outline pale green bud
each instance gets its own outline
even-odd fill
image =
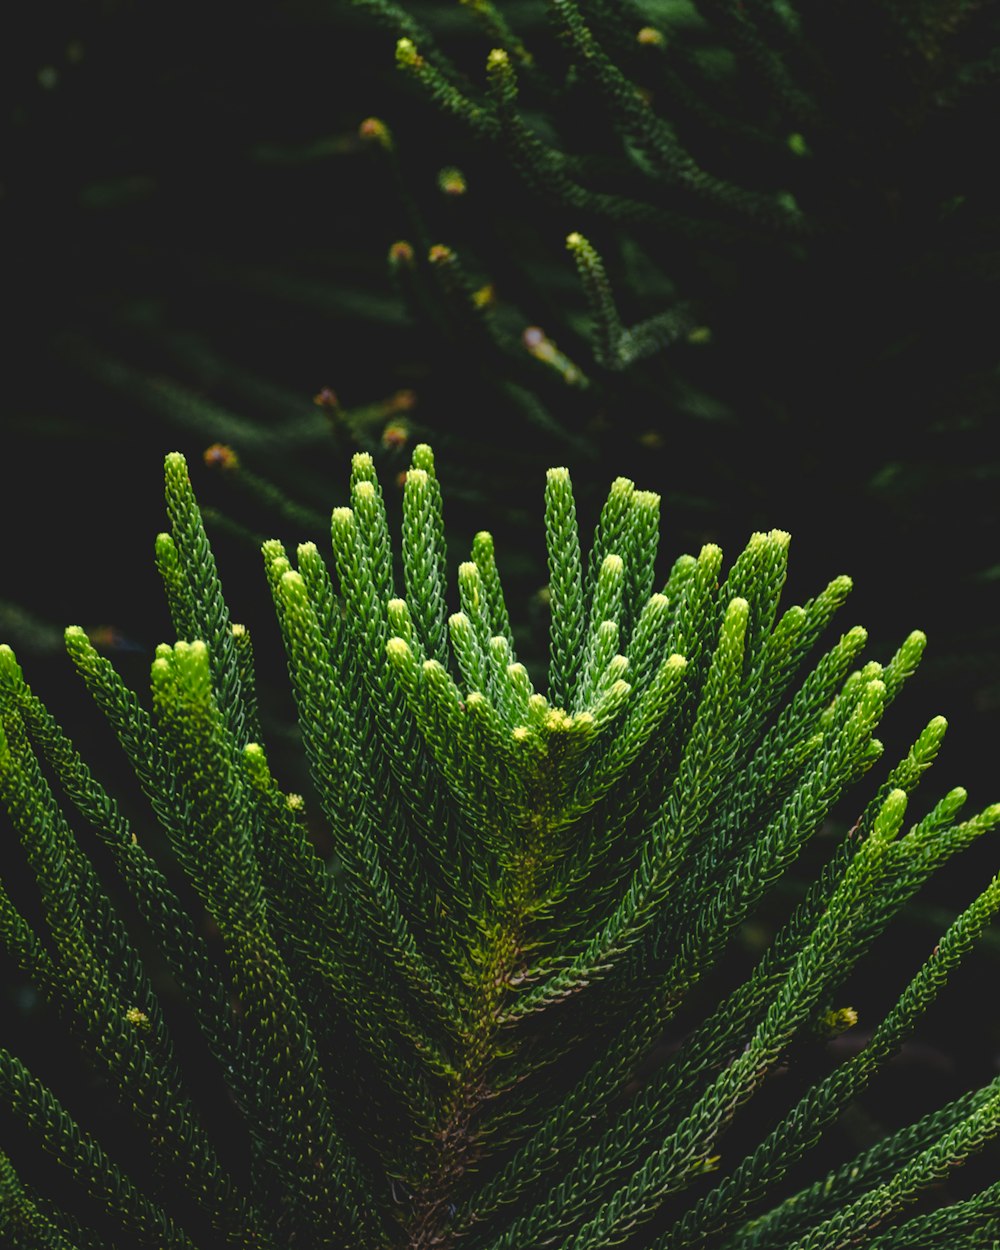
[[[402,639],[409,641],[412,637],[412,622],[406,601],[401,598],[392,598],[386,605],[387,620],[391,630]]]
[[[22,686],[24,681],[21,668],[12,649],[6,644],[0,644],[0,680],[10,688]]]
[[[423,59],[418,52],[416,46],[410,38],[402,37],[397,40],[395,52],[397,63],[403,66],[414,68],[423,64]]]
[[[306,594],[306,590],[304,581],[300,573],[296,570],[289,569],[282,574],[279,581],[279,584],[283,591],[293,593],[297,596]]]
[[[875,821],[871,836],[872,841],[883,843],[891,841],[898,833],[905,815],[907,804],[907,795],[902,789],[894,789],[889,794],[883,804]]]
[[[739,597],[735,597],[728,603],[726,614],[726,619],[737,621],[746,619],[749,612],[749,605],[746,599]]]
[[[172,536],[167,532],[161,532],[156,535],[154,542],[154,552],[158,559],[176,556],[176,548]]]
[[[658,510],[661,502],[661,497],[658,493],[646,490],[638,490],[634,492],[632,499],[633,506],[645,509]]]
[[[386,647],[386,652],[390,661],[397,664],[403,662],[412,656],[411,650],[408,644],[403,638],[397,637],[392,637],[387,640]]]

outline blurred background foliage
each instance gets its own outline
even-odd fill
[[[736,0],[413,2],[297,0],[259,5],[40,0],[5,17],[0,192],[6,335],[1,633],[27,661],[34,685],[109,771],[123,771],[61,657],[61,626],[76,620],[145,688],[149,651],[168,629],[151,553],[162,518],[160,471],[165,450],[182,449],[194,467],[235,617],[252,624],[274,732],[292,718],[258,555],[261,537],[322,538],[331,506],[344,501],[349,453],[366,447],[391,485],[419,438],[434,444],[458,562],[477,527],[491,527],[528,658],[538,658],[546,637],[541,502],[545,466],[570,466],[585,526],[617,473],[663,493],[663,563],[712,539],[732,557],[751,530],[780,526],[793,532],[790,598],[804,598],[842,570],[857,584],[843,623],[869,626],[872,658],[885,659],[915,625],[931,636],[922,677],[899,703],[897,755],[935,711],[952,721],[934,790],[965,783],[976,806],[993,799],[1000,707],[998,484],[1000,189],[994,167],[1000,49],[1000,5],[989,0]],[[987,848],[964,872],[981,881],[993,858]],[[954,880],[930,904],[965,897]]]

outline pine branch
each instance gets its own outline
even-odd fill
[[[547,694],[537,690],[517,653],[492,538],[480,530],[449,601],[441,495],[430,448],[417,444],[404,486],[400,571],[381,487],[369,454],[353,458],[349,505],[332,513],[333,577],[317,545],[264,543],[264,571],[273,596],[312,790],[305,796],[283,790],[261,742],[249,632],[232,622],[182,457],[165,462],[171,530],[155,550],[179,642],[156,649],[150,712],[77,628],[66,631],[67,651],[111,726],[165,836],[167,859],[95,775],[29,685],[9,648],[0,647],[0,797],[22,845],[35,899],[14,881],[0,889],[0,938],[132,1121],[161,1187],[155,1201],[12,1054],[0,1054],[0,1094],[18,1133],[0,1160],[0,1229],[11,1244],[79,1250],[147,1245],[507,1250],[535,1244],[594,1250],[638,1235],[671,1204],[671,1223],[650,1235],[657,1250],[855,1246],[860,1228],[877,1245],[977,1246],[998,1227],[996,1187],[905,1220],[919,1191],[1000,1133],[998,1083],[970,1091],[778,1200],[777,1188],[897,1049],[1000,907],[999,877],[957,917],[860,1051],[835,1065],[776,1119],[754,1129],[755,1099],[790,1053],[853,1025],[857,1013],[840,1003],[850,974],[934,871],[1000,824],[1000,804],[959,821],[967,794],[956,787],[904,828],[909,801],[939,751],[947,723],[935,716],[860,807],[861,813],[746,977],[713,1001],[710,978],[733,938],[847,791],[882,755],[878,724],[920,662],[926,638],[915,630],[885,665],[862,661],[866,632],[855,626],[802,670],[851,585],[841,576],[805,604],[781,608],[789,535],[758,532],[726,572],[717,546],[677,559],[661,592],[654,591],[660,496],[615,480],[584,559],[568,470],[550,470],[543,493],[552,611]],[[147,937],[163,955],[228,1095],[243,1149],[221,1151],[187,1084],[188,1058],[142,951]],[[131,934],[71,823],[70,807],[96,836],[139,910],[145,941]],[[58,1159],[82,1193],[72,1203],[19,1176],[35,1142]],[[637,1070],[683,1008],[691,1022],[678,1047],[633,1090]],[[738,1118],[749,1149],[712,1182],[727,1130]],[[189,889],[218,932],[218,956],[182,900]]]

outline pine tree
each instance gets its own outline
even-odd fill
[[[182,456],[166,457],[168,529],[155,543],[177,641],[156,648],[149,706],[75,626],[65,633],[69,657],[116,735],[155,819],[135,818],[109,793],[29,686],[10,648],[0,648],[0,794],[35,884],[35,899],[0,889],[0,930],[7,948],[130,1126],[129,1145],[104,1143],[73,1113],[74,1090],[43,1082],[23,1056],[0,1050],[5,1136],[0,1154],[0,1232],[14,1248],[372,1247],[593,1250],[622,1243],[665,1250],[983,1248],[1000,1234],[999,1186],[912,1211],[921,1194],[1000,1133],[1000,1080],[894,1131],[842,1166],[817,1168],[814,1146],[901,1044],[1000,905],[998,877],[955,919],[860,1049],[764,1118],[757,1098],[783,1064],[857,1022],[845,997],[852,969],[934,870],[1000,822],[1000,804],[964,820],[961,788],[907,816],[912,793],[938,751],[947,725],[937,716],[854,810],[858,817],[745,979],[718,993],[716,975],[736,933],[840,800],[880,760],[879,721],[921,660],[925,637],[911,633],[887,665],[863,661],[864,629],[824,637],[852,584],[839,576],[803,605],[779,608],[790,536],[757,532],[727,570],[716,545],[676,559],[661,590],[655,591],[659,497],[616,479],[585,551],[567,469],[549,469],[543,494],[552,608],[548,672],[532,674],[518,659],[491,535],[480,531],[449,595],[440,486],[430,448],[419,444],[406,475],[399,558],[370,455],[354,456],[348,505],[331,514],[333,572],[316,545],[262,547],[312,783],[307,797],[285,788],[261,739],[250,632],[231,619]],[[200,1038],[183,1039],[149,964],[148,941],[185,1001]],[[209,1116],[190,1079],[200,1064],[226,1092],[235,1133]],[[98,867],[108,862],[129,890],[138,925],[112,900]],[[668,1029],[678,1045],[635,1085],[640,1065]],[[728,1155],[732,1125],[751,1145]],[[209,941],[197,919],[203,908],[219,937]]]

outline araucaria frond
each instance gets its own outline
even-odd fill
[[[852,1246],[981,1248],[1000,1235],[998,1187],[908,1214],[919,1193],[1000,1132],[1000,1080],[894,1131],[848,1164],[808,1174],[809,1150],[890,1057],[1000,905],[999,877],[960,914],[863,1044],[755,1125],[755,1095],[800,1047],[818,1048],[858,1019],[846,998],[852,969],[932,871],[1000,821],[1000,804],[963,821],[961,789],[908,817],[909,797],[939,749],[946,723],[938,716],[853,814],[857,819],[743,981],[719,990],[718,968],[731,939],[849,789],[880,759],[879,720],[919,661],[925,638],[914,632],[887,665],[863,661],[864,629],[820,642],[851,584],[840,576],[805,604],[779,610],[789,535],[758,532],[727,571],[714,544],[676,560],[662,590],[654,590],[659,497],[618,478],[589,545],[582,543],[568,470],[550,469],[543,502],[550,570],[551,656],[547,675],[519,663],[491,536],[481,531],[449,594],[441,495],[430,448],[418,445],[404,483],[401,561],[394,556],[381,488],[369,456],[354,457],[349,504],[332,512],[332,570],[315,544],[263,546],[313,792],[287,792],[262,743],[249,632],[231,619],[181,455],[166,458],[168,532],[155,545],[179,642],[156,649],[150,703],[131,691],[78,627],[66,631],[68,655],[118,738],[152,812],[127,816],[29,687],[10,648],[0,648],[0,793],[36,888],[0,890],[0,932],[10,955],[72,1037],[129,1128],[128,1152],[77,1121],[72,1089],[51,1088],[31,1071],[31,1058],[0,1050],[0,1092],[8,1133],[0,1153],[0,1233],[6,1246],[59,1248],[447,1249],[844,1250]],[[200,1062],[227,1092],[231,1122],[206,1112],[191,1073]],[[110,898],[103,879],[110,863],[133,898],[141,933]],[[182,997],[204,1045],[197,1051],[165,994]],[[636,1075],[655,1043],[672,1031],[670,1057]],[[66,1171],[38,1166],[45,1151]]]

